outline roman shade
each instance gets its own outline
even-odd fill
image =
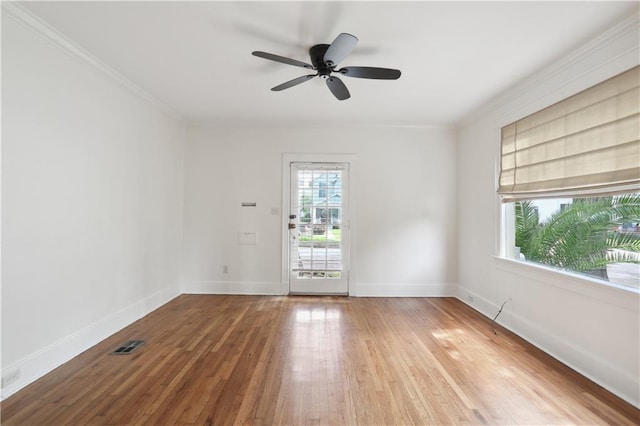
[[[502,128],[501,157],[501,166],[498,191],[503,202],[537,198],[595,196],[615,193],[640,191],[640,66],[636,66],[599,84]]]

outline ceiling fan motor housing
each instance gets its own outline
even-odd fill
[[[325,80],[327,86],[336,99],[343,100],[350,98],[350,94],[346,86],[338,76],[331,76],[334,72],[346,76],[358,78],[390,80],[398,79],[401,74],[399,70],[375,67],[350,66],[336,70],[337,64],[343,61],[355,47],[358,41],[357,37],[347,33],[340,33],[331,44],[316,44],[309,49],[311,64],[294,59],[261,51],[253,51],[253,55],[269,60],[316,71],[316,74],[303,75],[271,88],[272,91],[281,91],[298,85],[310,80],[314,77],[319,76]]]
[[[318,71],[318,75],[324,79],[328,78],[333,70],[334,64],[328,63],[324,61],[324,57],[326,52],[330,45],[328,44],[319,44],[313,46],[309,49],[309,53],[312,64],[314,68]]]

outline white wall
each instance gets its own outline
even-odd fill
[[[190,128],[185,154],[185,182],[183,290],[187,292],[219,292],[281,294],[286,287],[282,275],[282,228],[287,220],[282,215],[282,153],[353,153],[354,166],[351,172],[351,272],[350,295],[454,295],[457,279],[456,251],[455,141],[452,129],[360,128],[244,128]],[[254,246],[238,245],[237,232],[258,232],[258,244]],[[243,201],[257,202],[257,208],[240,208]],[[228,275],[222,272],[222,265],[229,265]],[[278,215],[271,215],[272,207],[281,210]]]
[[[2,26],[2,375],[19,379],[2,390],[4,397],[179,294],[182,214],[184,126],[77,56],[73,56],[59,44],[4,14]]]
[[[502,303],[511,297],[499,320],[504,325],[633,404],[640,406],[640,316],[639,312],[640,300],[638,292],[603,285],[595,281],[495,258],[499,251],[501,206],[496,193],[496,176],[501,127],[638,64],[638,19],[637,14],[571,55],[539,72],[468,118],[458,131],[458,219],[460,228],[459,241],[459,298],[492,318]]]

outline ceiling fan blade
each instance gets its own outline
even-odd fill
[[[307,81],[316,76],[318,75],[316,74],[312,74],[314,75],[307,75],[299,77],[281,84],[272,88],[271,90],[274,91],[279,91],[284,90],[302,83]]]
[[[307,63],[277,55],[265,52],[259,51],[253,51],[252,55],[266,59],[278,62],[296,66],[311,69],[313,69],[313,66]]]
[[[328,47],[323,59],[330,67],[338,64],[348,56],[355,47],[359,40],[353,35],[346,33],[340,33],[329,47]]]
[[[347,88],[341,80],[338,77],[332,76],[326,79],[326,83],[329,89],[338,100],[345,100],[350,98],[350,94]]]
[[[345,76],[358,78],[377,79],[382,79],[393,80],[398,79],[401,75],[400,70],[383,68],[371,67],[364,67],[355,66],[351,67],[346,67],[336,71]]]

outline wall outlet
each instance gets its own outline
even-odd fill
[[[4,388],[9,385],[17,381],[20,377],[20,370],[16,369],[2,376],[2,378],[1,387]]]
[[[222,268],[222,272],[225,274],[229,273],[228,272],[228,265],[223,265]]]

